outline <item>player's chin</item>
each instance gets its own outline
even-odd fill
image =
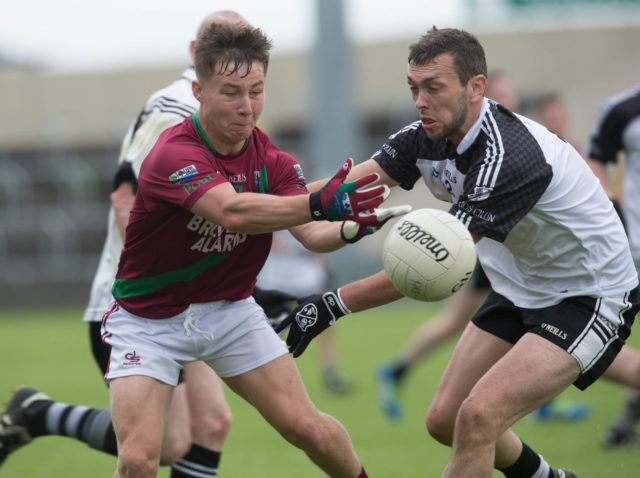
[[[436,129],[435,127],[429,128],[424,128],[423,126],[423,130],[424,130],[427,137],[432,141],[437,141],[441,140],[444,136],[442,130],[440,129]]]

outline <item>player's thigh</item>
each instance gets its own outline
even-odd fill
[[[633,388],[640,389],[640,351],[625,345],[618,354],[615,359],[603,375],[603,378]]]
[[[176,461],[187,453],[190,447],[192,440],[190,422],[190,415],[188,407],[186,386],[183,381],[174,390],[171,400],[164,432],[164,436],[162,444],[161,463],[162,465],[170,464]]]
[[[173,391],[172,386],[147,376],[132,375],[114,379],[110,381],[110,404],[113,424],[116,432],[120,449],[124,447],[137,447],[159,455],[168,411]]]
[[[189,411],[192,418],[191,423],[191,428],[195,435],[201,428],[218,427],[214,422],[221,420],[226,422],[230,420],[231,412],[225,399],[221,380],[211,368],[212,367],[201,361],[185,364],[184,368],[186,393]]]
[[[296,421],[318,413],[307,393],[297,368],[290,355],[283,355],[255,369],[237,376],[222,378],[232,390],[253,405],[270,424],[279,430],[287,429]]]
[[[507,428],[520,418],[552,399],[575,381],[580,374],[580,367],[577,361],[566,351],[544,338],[528,332],[499,360],[480,378],[469,394],[470,401],[475,403],[483,415],[501,431]]]
[[[474,323],[469,323],[458,341],[451,358],[444,371],[431,406],[432,411],[437,409],[439,414],[444,414],[443,418],[453,420],[461,403],[467,396],[478,380],[512,347],[510,343],[479,328]]]

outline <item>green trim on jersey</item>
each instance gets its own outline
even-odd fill
[[[266,166],[263,166],[261,170],[260,171],[260,178],[261,176],[260,187],[258,193],[267,193],[268,191],[268,180]]]
[[[131,279],[115,279],[112,289],[112,293],[115,298],[121,298],[137,296],[153,293],[165,287],[178,282],[185,282],[190,281],[202,273],[216,266],[226,258],[229,254],[211,254],[199,262],[185,269],[166,272],[156,276]]]
[[[198,118],[198,111],[192,114],[192,120],[201,137],[205,142],[208,148],[214,156],[217,154],[215,149],[206,134]],[[245,149],[248,145],[251,137],[247,137],[245,143],[244,147]]]

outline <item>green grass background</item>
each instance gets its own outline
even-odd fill
[[[413,370],[403,390],[406,413],[401,423],[391,423],[377,410],[375,372],[380,361],[391,358],[419,323],[437,313],[442,304],[421,304],[406,299],[395,304],[342,319],[336,327],[343,369],[354,383],[354,392],[345,396],[333,395],[324,388],[313,344],[297,362],[310,394],[318,408],[335,416],[345,425],[370,476],[374,478],[439,477],[450,451],[429,437],[424,426],[424,416],[454,343],[448,344]],[[81,308],[0,310],[0,402],[5,402],[13,389],[22,384],[34,386],[63,402],[100,407],[108,407],[108,393],[90,353],[87,326],[81,320]],[[572,467],[584,478],[636,478],[640,476],[640,450],[603,450],[598,443],[602,434],[621,406],[625,391],[619,386],[601,381],[583,393],[573,388],[561,395],[563,400],[579,400],[593,405],[593,414],[589,419],[576,423],[549,422],[541,423],[526,419],[515,425],[522,438],[553,465]],[[311,478],[324,476],[299,451],[288,444],[262,420],[256,411],[226,389],[226,395],[234,415],[234,422],[224,450],[219,477],[236,478]],[[107,477],[114,475],[115,459],[91,449],[82,443],[63,437],[41,437],[11,455],[0,469],[0,478]],[[163,468],[159,476],[169,477],[168,469]],[[632,334],[631,344],[638,344],[638,337]]]

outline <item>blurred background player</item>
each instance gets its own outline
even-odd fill
[[[446,302],[440,314],[424,322],[412,335],[409,340],[392,361],[382,363],[378,370],[378,404],[388,418],[398,420],[403,416],[403,408],[399,396],[399,389],[413,366],[453,338],[458,337],[470,319],[491,291],[491,285],[479,262],[477,262],[474,272],[466,285]],[[539,122],[560,136],[569,134],[570,116],[562,97],[554,93],[542,96],[531,104],[532,116]],[[520,108],[520,99],[509,74],[501,70],[497,70],[489,74],[486,87],[485,96],[497,102],[511,111],[518,112]],[[589,407],[584,404],[561,401],[557,399],[542,406],[530,415],[537,420],[556,419],[576,420],[586,418],[589,414]]]
[[[311,252],[305,248],[287,231],[275,231],[273,235],[272,247],[268,258],[258,277],[257,285],[264,290],[276,290],[288,293],[297,298],[301,298],[318,293],[328,288],[330,281],[330,273],[326,256]],[[350,385],[339,365],[337,344],[335,330],[331,328],[324,331],[318,338],[317,350],[319,355],[325,385],[332,392],[341,394],[349,391]],[[290,310],[283,310],[279,318],[282,319],[288,315]],[[275,327],[278,322],[277,316],[272,322]],[[266,315],[271,318],[271,314]]]
[[[119,159],[119,165],[114,181],[109,214],[107,236],[92,287],[90,299],[83,320],[88,322],[91,345],[94,357],[104,376],[111,348],[101,341],[101,320],[112,298],[111,290],[137,186],[137,177],[142,163],[164,129],[179,123],[197,111],[200,104],[192,94],[192,82],[197,78],[191,65],[182,74],[180,79],[151,95],[144,108],[130,127],[124,139]],[[221,382],[212,369],[200,361],[185,365],[180,385],[174,391],[161,457],[161,465],[172,464],[171,478],[217,476],[221,451],[231,425],[231,412],[224,398]],[[98,409],[55,402],[46,395],[30,387],[22,387],[15,392],[0,420],[0,463],[11,452],[35,438],[44,435],[62,435],[75,438],[98,450],[117,455],[117,445],[109,409]],[[198,33],[212,23],[230,22],[248,24],[242,16],[232,11],[217,11],[207,16],[198,28]],[[189,48],[193,59],[194,40]]]
[[[609,98],[604,102],[595,124],[594,129],[586,150],[589,163],[608,195],[612,199],[624,222],[636,269],[640,274],[640,83],[631,89],[617,94]],[[607,446],[630,445],[638,446],[640,442],[634,428],[640,419],[640,390],[629,390],[623,408],[610,427],[603,438],[603,444]],[[622,192],[622,201],[619,202],[618,189],[608,166],[619,162],[622,151],[626,160],[624,169],[625,173]]]
[[[580,144],[573,140],[571,132],[571,116],[567,105],[563,97],[558,93],[552,92],[534,99],[531,103],[531,117],[570,143],[580,154],[584,156],[584,148]]]

